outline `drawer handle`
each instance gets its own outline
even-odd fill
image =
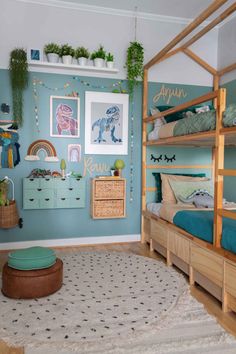
[[[45,201],[49,201],[50,199],[49,198],[45,198]]]
[[[62,198],[60,199],[64,201],[66,199],[67,198]]]
[[[63,181],[67,180],[65,178],[61,178],[62,182]]]
[[[80,181],[80,178],[76,178],[77,181]]]
[[[70,191],[74,190],[72,189],[74,188],[69,188]]]
[[[30,202],[31,200],[31,202],[35,200],[33,199],[29,199]]]
[[[39,191],[42,191],[42,189],[40,188],[36,189]]]
[[[50,181],[50,179],[49,178],[45,178],[46,181]]]
[[[32,178],[28,180],[33,181],[35,180]]]
[[[76,200],[80,200],[80,198],[76,198]]]

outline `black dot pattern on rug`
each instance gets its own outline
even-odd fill
[[[56,293],[49,297],[31,300],[13,300],[0,295],[0,323],[4,324],[4,332],[0,332],[2,338],[4,339],[4,333],[13,338],[16,345],[20,342],[22,338],[30,343],[35,342],[48,343],[89,341],[93,340],[102,341],[119,336],[135,335],[136,331],[148,331],[148,326],[158,322],[176,303],[181,292],[181,288],[184,281],[174,270],[167,267],[161,262],[148,258],[123,253],[109,252],[83,252],[79,253],[69,253],[59,256],[64,262],[64,274],[63,287]]]

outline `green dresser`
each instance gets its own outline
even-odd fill
[[[69,208],[85,208],[85,179],[69,178],[58,178],[48,177],[44,178],[38,177],[40,178],[24,178],[23,183],[23,209],[46,209]]]

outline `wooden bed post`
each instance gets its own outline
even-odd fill
[[[221,133],[222,125],[222,117],[225,110],[226,102],[226,89],[219,89],[219,92],[217,100],[216,117],[215,155],[215,174],[214,197],[214,246],[221,247],[222,227],[222,217],[219,212],[223,206],[223,176],[219,172],[219,170],[224,168],[224,148],[225,136]]]
[[[144,220],[143,213],[146,209],[146,147],[145,143],[147,139],[147,125],[144,121],[144,120],[147,116],[148,112],[147,108],[148,106],[148,69],[144,69],[143,82],[143,104],[142,125],[142,142],[143,140],[142,149],[142,211],[141,232],[141,242],[144,243],[145,241],[144,224]]]

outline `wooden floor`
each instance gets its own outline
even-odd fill
[[[215,316],[219,323],[228,331],[232,334],[236,336],[236,314],[230,313],[225,314],[221,311],[221,307],[219,302],[200,287],[193,287],[191,290],[192,295],[200,302],[203,303],[206,309],[210,314]],[[64,248],[60,248],[60,250],[71,252],[77,252],[102,250],[109,251],[127,252],[156,259],[162,262],[166,261],[155,252],[150,252],[148,245],[137,242],[131,243],[105,245],[85,246]],[[16,348],[8,347],[4,342],[0,341],[0,354],[24,354],[24,348]],[[0,272],[2,269],[2,267],[6,260],[7,256],[7,252],[0,252]]]

